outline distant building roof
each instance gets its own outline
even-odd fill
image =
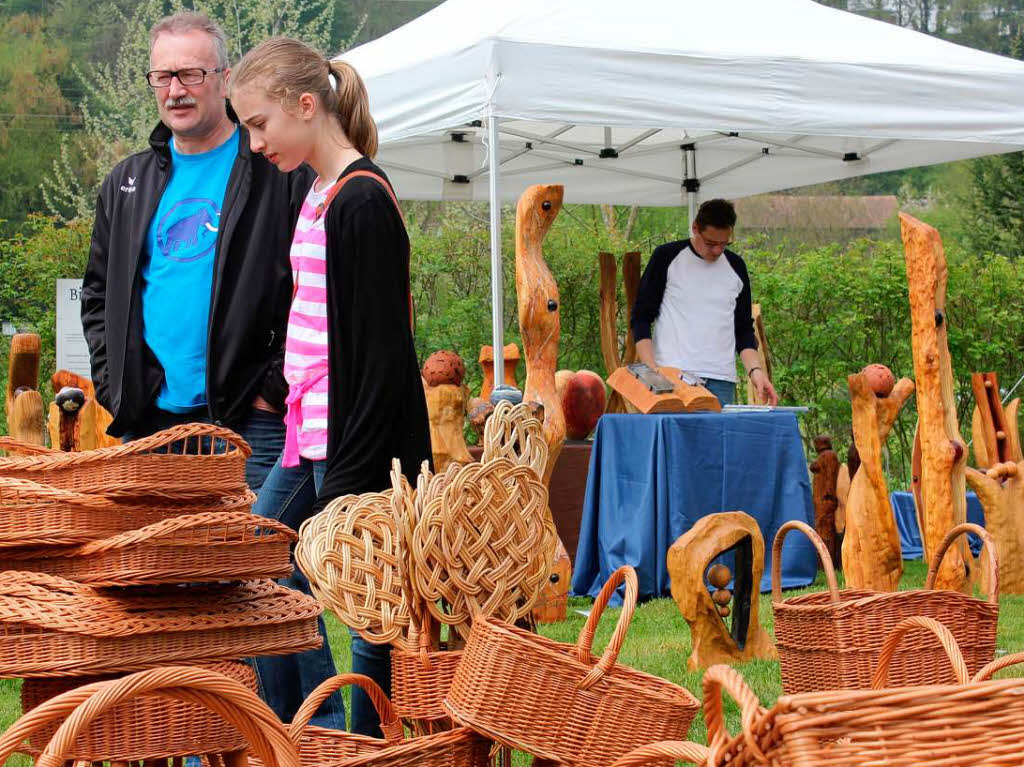
[[[897,212],[899,203],[897,197],[892,195],[876,196],[840,196],[759,195],[735,201],[738,229],[833,229],[878,230],[883,229]]]

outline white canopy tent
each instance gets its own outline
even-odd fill
[[[1024,62],[992,55],[804,0],[451,0],[387,35],[342,55],[365,78],[382,144],[378,159],[404,199],[490,200],[495,365],[500,370],[502,339],[499,201],[516,199],[531,183],[564,183],[566,202],[656,205],[695,205],[699,197],[736,197],[858,175],[1024,149]]]

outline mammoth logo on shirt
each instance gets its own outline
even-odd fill
[[[220,211],[212,200],[200,198],[187,198],[174,204],[160,220],[157,229],[156,237],[159,250],[168,259],[181,262],[196,261],[212,254],[215,249],[219,224]]]

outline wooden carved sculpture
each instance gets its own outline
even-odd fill
[[[839,555],[839,562],[835,567],[840,570],[842,546],[846,525],[846,510],[852,479],[860,465],[859,455],[855,444],[851,443],[848,451],[847,462],[840,465],[836,486],[836,494],[838,503],[835,518],[835,525],[837,536],[837,551]]]
[[[899,537],[890,503],[887,485],[882,466],[882,452],[886,439],[902,405],[914,390],[914,383],[908,378],[901,379],[887,397],[878,397],[864,372],[847,377],[851,394],[853,431],[861,462],[860,468],[852,478],[846,505],[845,533],[841,553],[847,584],[850,588],[880,591],[892,591],[896,589],[903,569]]]
[[[721,402],[704,386],[688,384],[680,378],[681,370],[667,366],[659,366],[656,371],[673,387],[672,391],[664,393],[653,393],[648,384],[636,376],[626,367],[620,367],[609,376],[608,383],[612,390],[622,397],[628,412],[637,412],[646,414],[676,412],[721,412]]]
[[[832,448],[831,436],[819,435],[813,442],[817,457],[809,467],[813,474],[812,487],[815,529],[829,552],[834,568],[840,560],[837,543],[836,511],[838,507],[837,484],[840,465],[837,454]]]
[[[626,336],[624,348],[621,353],[618,330],[617,265],[613,254],[602,251],[599,255],[600,279],[600,310],[601,348],[607,376],[618,368],[636,361],[636,350],[630,320],[631,315],[638,291],[641,274],[639,252],[630,252],[623,255],[623,279],[626,302],[625,313]],[[627,413],[626,404],[618,392],[613,391],[607,402],[605,413]]]
[[[120,439],[105,434],[113,417],[96,401],[94,387],[90,378],[60,369],[51,378],[52,389],[56,394],[55,400],[50,403],[47,428],[49,433],[51,446],[67,452],[76,452],[95,449],[120,444]]]
[[[966,520],[966,484],[965,473],[967,452],[959,430],[954,395],[952,365],[947,342],[947,323],[945,314],[947,270],[943,246],[937,230],[904,213],[899,213],[906,260],[912,328],[912,347],[917,395],[918,425],[912,464],[914,494],[926,561],[930,561],[948,531]],[[964,590],[969,582],[969,568],[973,563],[966,549],[966,540],[962,538],[947,552],[934,584],[939,589]]]
[[[547,485],[565,438],[565,422],[555,383],[560,332],[559,297],[558,287],[543,257],[542,246],[543,240],[562,205],[563,189],[562,185],[535,185],[526,189],[518,201],[516,216],[516,283],[519,319],[526,369],[523,401],[537,401],[544,407],[544,431],[549,450],[543,481]]]
[[[1017,397],[1004,409],[1001,401],[997,375],[993,372],[972,373],[972,388],[976,403],[972,417],[972,442],[975,454],[975,461],[978,468],[985,469],[996,464],[1010,462],[1016,463],[1024,460],[1021,449],[1017,416],[1020,401]]]
[[[5,410],[10,436],[22,442],[39,445],[44,445],[43,412],[42,395],[37,391],[38,383],[40,348],[40,337],[36,334],[16,334],[11,341],[9,368],[5,401]]]
[[[429,356],[421,370],[428,412],[432,455],[435,471],[440,474],[452,463],[469,463],[473,461],[465,441],[464,430],[466,411],[466,391],[463,385],[465,369],[461,359],[454,351],[442,350]]]
[[[532,612],[534,620],[538,623],[552,623],[564,621],[567,617],[568,597],[572,576],[571,561],[563,543],[558,539],[553,566],[547,581],[542,587]]]
[[[765,332],[761,307],[760,303],[753,303],[752,308],[752,315],[755,333],[758,345],[757,349],[758,361],[757,365],[761,367],[769,380],[773,380],[771,355]],[[756,389],[748,376],[746,381],[747,399],[747,404],[761,404]]]
[[[494,358],[493,347],[485,344],[481,349],[478,359],[482,373],[482,381],[480,398],[488,401],[494,386]],[[513,387],[517,385],[516,372],[520,359],[519,347],[514,343],[503,346],[504,383]]]
[[[667,554],[667,568],[670,575],[672,596],[691,629],[692,650],[687,667],[692,670],[720,663],[733,663],[756,659],[776,659],[777,655],[771,637],[759,622],[759,589],[764,567],[764,543],[757,521],[745,513],[736,511],[712,514],[701,518],[691,529],[672,544]],[[729,572],[722,564],[712,565],[716,557],[730,550],[735,551],[735,578],[732,593],[728,593]],[[724,621],[731,614],[731,624]]]
[[[984,511],[986,530],[992,535],[999,557],[999,590],[1003,593],[1024,594],[1024,461],[997,463],[985,472],[968,467],[966,471],[966,481],[978,496]],[[989,575],[985,572],[982,582],[982,592],[989,593]]]

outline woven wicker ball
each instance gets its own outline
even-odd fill
[[[877,397],[883,398],[888,396],[893,390],[895,383],[895,378],[892,372],[884,365],[879,363],[875,363],[864,367],[861,371],[868,379],[869,384]]]
[[[459,355],[453,351],[447,350],[440,350],[429,356],[422,369],[422,376],[429,386],[435,386],[445,384],[449,384],[457,386],[461,385],[465,375],[465,366]]]

